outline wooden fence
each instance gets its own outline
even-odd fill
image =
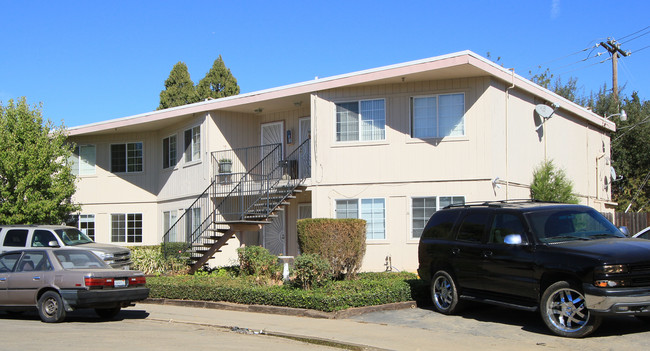
[[[650,226],[650,213],[628,213],[618,212],[614,214],[610,213],[603,213],[607,219],[614,223],[617,227],[626,226],[631,234],[632,235],[645,228]]]

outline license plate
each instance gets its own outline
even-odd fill
[[[126,287],[126,280],[124,279],[115,279],[114,282],[114,286],[115,288]]]

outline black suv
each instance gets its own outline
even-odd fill
[[[433,303],[436,310],[445,314],[455,314],[466,299],[532,311],[540,310],[543,320],[552,332],[560,336],[579,337],[588,335],[600,325],[601,316],[611,314],[627,314],[650,320],[650,241],[628,238],[596,210],[586,206],[526,201],[516,203],[498,202],[449,207],[434,213],[424,230],[419,245],[419,276],[430,283]]]

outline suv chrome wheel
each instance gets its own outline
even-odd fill
[[[459,300],[456,285],[452,277],[446,271],[438,271],[434,276],[431,282],[431,294],[435,309],[439,312],[445,314],[451,314],[457,311],[459,306]]]
[[[582,337],[591,333],[597,328],[600,323],[600,318],[591,314],[586,306],[584,295],[565,281],[561,281],[553,284],[547,288],[542,298],[541,305],[541,312],[545,323],[554,333],[561,336],[574,337]]]

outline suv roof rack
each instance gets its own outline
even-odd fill
[[[529,203],[559,203],[552,201],[545,201],[534,199],[511,199],[507,200],[503,200],[483,201],[469,202],[462,204],[452,204],[443,208],[463,208],[484,206],[485,207],[506,207],[510,205],[524,204]]]

